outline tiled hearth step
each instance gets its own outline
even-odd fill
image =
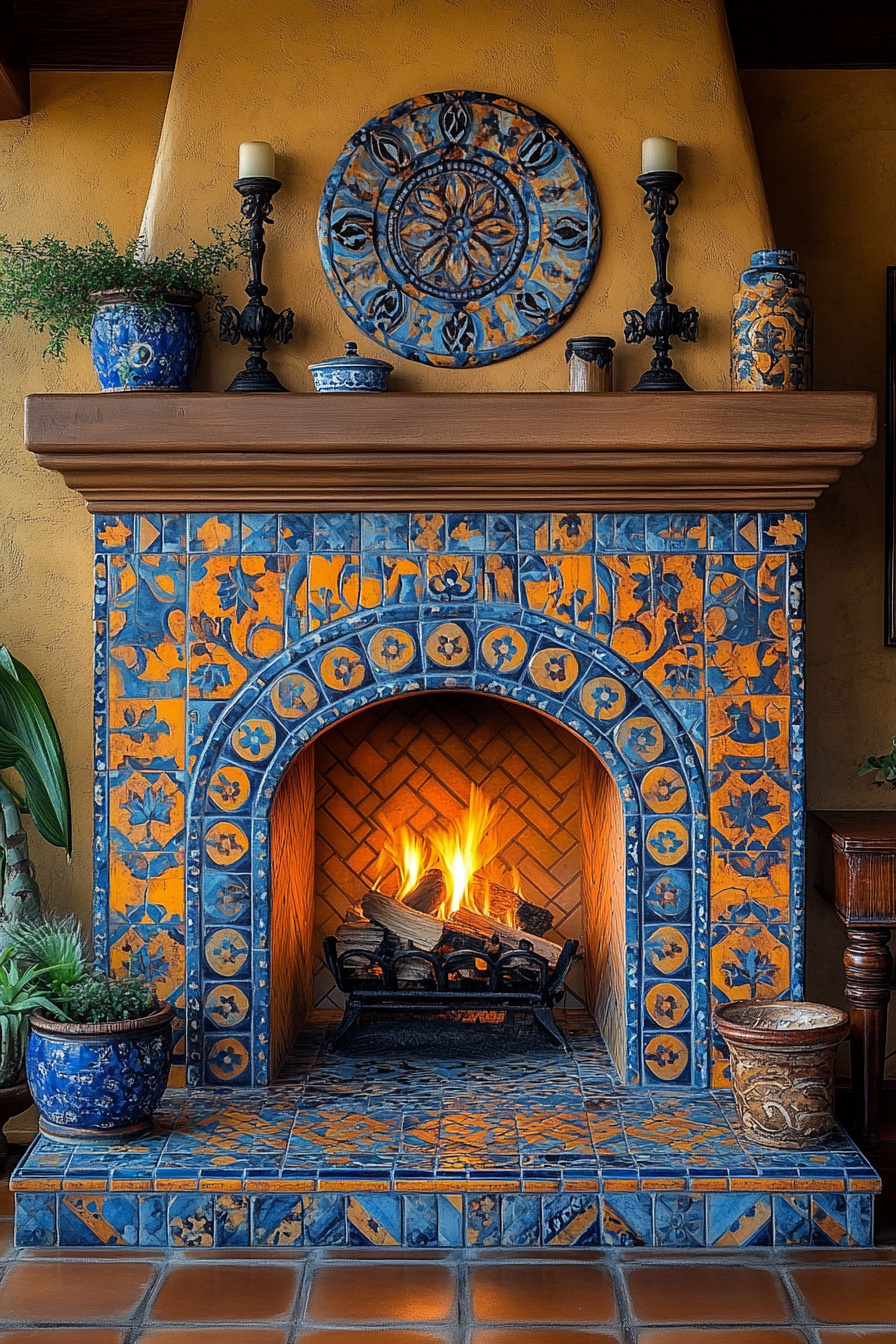
[[[873,1196],[880,1188],[879,1177],[844,1133],[815,1150],[777,1152],[744,1139],[729,1090],[623,1087],[594,1025],[584,1014],[560,1014],[573,1049],[474,1060],[330,1055],[325,1050],[334,1015],[318,1015],[298,1039],[276,1087],[252,1091],[235,1088],[170,1091],[162,1101],[152,1134],[127,1144],[72,1145],[41,1137],[13,1174],[19,1245],[274,1246],[622,1246],[871,1245]]]

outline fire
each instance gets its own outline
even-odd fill
[[[495,831],[491,804],[485,794],[475,784],[471,784],[468,807],[457,819],[431,834],[430,839],[446,878],[447,892],[441,917],[448,919],[464,905],[474,909],[480,908],[469,892],[470,881],[480,870],[493,861],[500,847]]]
[[[438,911],[438,918],[448,920],[463,907],[512,923],[506,911],[492,910],[492,884],[521,894],[519,873],[496,860],[501,844],[497,832],[494,806],[478,786],[471,784],[468,806],[459,817],[420,836],[406,824],[384,827],[385,835],[378,870],[381,875],[393,866],[397,871],[399,887],[395,897],[402,900],[410,894],[427,871],[437,867],[445,877],[446,895]]]
[[[420,837],[407,825],[403,823],[394,829],[387,827],[378,871],[383,872],[390,863],[398,870],[399,886],[396,895],[397,899],[404,899],[416,886],[425,871],[432,866],[432,852],[428,843]]]
[[[521,878],[516,868],[506,866],[497,859],[492,859],[477,875],[479,879],[477,886],[477,902],[474,908],[478,908],[482,914],[492,916],[513,927],[513,922],[506,908],[492,908],[492,885],[503,888],[504,892],[511,891],[518,895],[522,895]]]

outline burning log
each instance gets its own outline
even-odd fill
[[[442,939],[444,928],[442,921],[409,907],[406,903],[376,891],[368,891],[362,899],[362,910],[368,919],[388,930],[402,940],[412,943],[421,950],[432,951]]]
[[[554,917],[552,912],[543,906],[539,906],[520,898],[520,902],[517,908],[515,923],[521,929],[528,933],[540,936],[546,934],[552,928]]]
[[[523,941],[531,945],[531,950],[546,959],[552,969],[556,965],[561,949],[558,945],[531,933],[503,924],[498,920],[467,909],[461,909],[455,913],[445,927],[446,936],[450,937],[456,930],[464,934],[478,934],[488,940],[497,940],[501,947],[501,951],[519,950]]]
[[[414,888],[403,900],[404,904],[422,913],[429,915],[434,915],[441,905],[446,895],[446,886],[444,876],[440,869],[430,869],[423,876]]]
[[[346,913],[346,920],[336,929],[337,953],[359,951],[376,952],[383,941],[383,928],[351,911]]]
[[[553,914],[544,907],[535,905],[522,897],[519,893],[486,878],[477,873],[470,880],[468,889],[478,911],[488,911],[488,916],[527,932],[543,935],[553,924]]]
[[[457,922],[451,920],[445,927],[445,933],[439,951],[445,954],[458,951],[466,951],[485,952],[488,948],[489,936],[480,932],[476,932],[467,928],[461,928]]]

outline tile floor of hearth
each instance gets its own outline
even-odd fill
[[[765,1149],[744,1139],[728,1091],[623,1088],[593,1024],[584,1014],[564,1018],[573,1053],[546,1050],[494,1060],[344,1057],[326,1054],[326,1041],[339,1019],[322,1013],[302,1032],[275,1088],[256,1091],[224,1089],[166,1093],[153,1134],[125,1144],[70,1145],[41,1137],[30,1149],[12,1177],[18,1201],[17,1240],[19,1247],[130,1245],[191,1248],[385,1246],[440,1248],[617,1246],[865,1246],[872,1242],[872,1196],[880,1182],[869,1162],[841,1131],[819,1149],[796,1152]]]

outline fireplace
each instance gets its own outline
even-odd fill
[[[801,519],[792,515],[599,515],[570,511],[556,514],[203,515],[98,519],[99,563],[110,584],[100,632],[108,642],[100,692],[110,695],[109,822],[109,905],[97,911],[113,965],[147,969],[186,1010],[182,1050],[188,1081],[235,1086],[269,1083],[301,1017],[321,995],[321,950],[311,944],[316,886],[331,880],[313,858],[315,832],[346,799],[319,798],[340,775],[331,744],[353,742],[363,718],[423,702],[450,729],[449,705],[488,703],[510,723],[534,715],[539,735],[578,753],[581,908],[586,917],[583,994],[627,1083],[680,1086],[724,1083],[725,1060],[708,1032],[709,999],[801,992],[800,849],[792,843],[792,810],[800,798]],[[185,817],[186,921],[177,918],[177,824]],[[376,753],[373,732],[354,747],[363,768],[364,747]],[[141,819],[156,814],[135,836],[130,799]],[[180,609],[189,616],[184,643],[178,643]],[[179,957],[185,964],[185,993],[175,979]]]
[[[142,1149],[73,1157],[41,1140],[15,1173],[18,1244],[242,1245],[869,1245],[876,1174],[843,1135],[794,1172],[791,1156],[752,1152],[737,1128],[722,1047],[710,1029],[713,1000],[801,997],[803,980],[802,563],[806,508],[874,436],[872,403],[860,393],[757,397],[681,393],[665,396],[105,397],[33,398],[26,418],[30,444],[86,496],[96,516],[96,949],[114,966],[146,974],[179,1015],[173,1086]],[[488,881],[553,918],[539,933],[579,944],[557,1011],[573,1053],[548,1045],[504,1058],[411,1058],[327,1052],[342,1007],[323,947],[365,912],[368,892],[395,898],[395,872],[378,870],[378,850],[402,822],[424,837],[461,819],[474,785],[496,810],[500,843]],[[489,973],[505,953],[473,949],[465,969]]]

